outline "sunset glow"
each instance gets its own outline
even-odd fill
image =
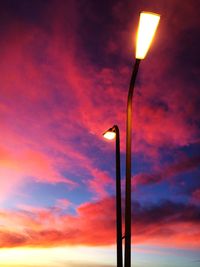
[[[12,267],[17,266],[34,266],[34,267],[38,266],[42,267],[51,266],[64,266],[65,263],[70,267],[74,266],[73,262],[76,262],[77,266],[82,266],[82,263],[89,266],[93,265],[98,264],[98,259],[103,255],[102,263],[104,264],[108,263],[113,264],[112,255],[114,249],[109,247],[101,247],[97,249],[90,247],[57,247],[55,248],[24,248],[2,249],[0,251],[0,255],[1,261],[0,266],[8,266]]]
[[[200,259],[200,137],[200,73],[199,59],[200,35],[199,4],[198,0],[184,1],[113,0],[107,1],[75,0],[1,0],[0,5],[0,261],[0,267],[116,267],[116,222],[115,139],[108,144],[102,134],[113,125],[117,125],[120,131],[123,227],[124,234],[125,166],[126,154],[126,114],[127,96],[132,68],[135,61],[133,54],[136,50],[137,28],[142,10],[154,12],[161,15],[161,21],[157,15],[154,25],[159,24],[149,51],[145,40],[145,50],[149,52],[147,57],[139,52],[135,57],[142,58],[133,96],[132,155],[132,263],[133,267],[198,267]],[[108,135],[110,140],[116,137],[114,131]]]

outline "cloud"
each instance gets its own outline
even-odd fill
[[[26,237],[23,235],[7,231],[6,232],[2,231],[0,231],[1,243],[1,248],[2,246],[3,248],[5,243],[5,247],[11,247],[15,247],[23,245],[26,241]]]
[[[165,165],[161,167],[156,167],[159,169],[155,172],[149,173],[142,173],[136,174],[133,178],[133,186],[138,186],[149,185],[158,183],[162,181],[169,181],[170,178],[177,175],[190,172],[196,169],[200,166],[200,156],[197,156],[199,155],[188,158],[189,157],[180,158],[179,161],[174,162],[170,165]]]
[[[102,147],[101,133],[115,123],[120,125],[122,151],[125,151],[125,129],[124,125],[128,79],[131,70],[123,63],[116,65],[109,66],[105,64],[101,66],[91,60],[90,55],[90,50],[84,47],[82,37],[79,33],[80,23],[84,19],[85,13],[80,17],[80,6],[69,0],[67,7],[63,1],[59,7],[53,3],[47,10],[46,16],[42,21],[39,13],[37,20],[27,25],[22,19],[13,16],[11,20],[6,22],[7,30],[3,32],[4,37],[1,42],[2,54],[0,67],[2,75],[1,84],[3,99],[0,111],[3,118],[1,126],[1,139],[5,142],[5,147],[16,151],[22,147],[24,154],[20,160],[28,161],[23,171],[28,176],[34,176],[36,181],[57,182],[63,182],[67,181],[73,183],[70,177],[62,177],[61,172],[88,173],[88,178],[83,176],[82,181],[87,181],[90,190],[101,196],[106,196],[107,188],[113,182],[108,174],[94,163],[88,151],[92,139],[98,147]],[[190,90],[191,103],[188,103],[188,94],[183,82],[175,77],[163,84],[163,76],[171,67],[171,63],[166,58],[165,53],[161,53],[157,64],[148,64],[148,68],[144,63],[138,78],[138,82],[134,99],[134,149],[140,154],[158,158],[159,148],[164,146],[173,147],[179,147],[193,142],[198,132],[195,121],[198,116],[195,101],[198,97],[195,92]],[[122,4],[117,3],[113,10],[113,16],[122,22],[125,16],[125,5],[121,10]],[[34,153],[41,162],[44,169],[34,162],[35,166],[30,166]],[[169,29],[160,28],[161,42],[164,37],[163,31],[169,31]],[[169,42],[163,43],[162,50],[168,50]],[[35,169],[35,173],[28,173],[29,167]],[[152,73],[158,71],[156,78],[152,78]],[[125,42],[125,37],[120,39],[119,43]],[[176,31],[178,31],[180,25],[176,25]],[[105,39],[105,43],[109,43],[109,38]],[[86,34],[89,26],[85,25]],[[48,173],[44,179],[44,172]],[[75,185],[81,181],[74,181]],[[98,182],[103,178],[103,183]],[[10,166],[16,164],[11,162]],[[119,32],[114,32],[114,36]],[[131,34],[126,32],[126,36]]]
[[[56,201],[56,205],[59,209],[60,207],[64,209],[68,209],[72,204],[69,200],[65,199],[59,199]]]
[[[78,25],[79,21],[77,7],[71,0],[66,6],[63,1],[58,7],[54,2],[46,11],[46,18],[48,18],[48,28],[44,17],[42,22],[40,16],[33,22],[27,27],[23,20],[28,18],[17,18],[13,16],[8,23],[4,36],[1,46],[3,52],[0,67],[2,74],[0,85],[2,89],[1,95],[3,99],[0,108],[0,113],[2,117],[0,136],[4,141],[3,148],[11,155],[2,161],[0,165],[2,177],[12,179],[12,186],[7,185],[8,189],[6,196],[27,182],[27,177],[33,181],[44,183],[64,183],[71,188],[85,182],[91,192],[100,196],[107,195],[107,186],[113,183],[107,172],[97,167],[92,158],[87,152],[90,141],[87,135],[95,132],[99,129],[98,136],[108,126],[105,122],[105,127],[101,125],[105,113],[101,115],[102,109],[97,108],[95,103],[99,101],[100,91],[97,96],[93,94],[93,89],[97,86],[98,81],[90,78],[94,75],[99,76],[98,80],[107,83],[107,78],[110,74],[103,71],[96,75],[83,53],[83,49],[79,50]],[[83,176],[80,180],[73,181],[74,176]],[[110,98],[113,94],[115,88],[110,88]],[[78,50],[80,65],[77,62]],[[3,8],[10,9],[5,4]],[[85,70],[80,66],[85,65]],[[94,99],[90,101],[92,94]],[[97,117],[100,123],[98,127]],[[76,147],[79,142],[80,146]]]
[[[200,188],[195,188],[197,189],[194,189],[191,195],[191,202],[194,204],[199,205],[200,203]]]
[[[52,184],[61,183],[65,184],[68,188],[74,188],[78,184],[67,177],[62,175],[57,169],[52,157],[45,153],[23,146],[23,142],[19,151],[17,149],[13,150],[9,150],[3,145],[0,152],[0,174],[1,178],[0,182],[1,188],[1,195],[0,200],[3,201],[8,197],[10,193],[14,191],[16,193],[16,189],[20,190],[21,186],[24,185],[30,181],[34,181],[42,183],[47,183]]]
[[[30,246],[43,247],[47,247],[65,245],[88,245],[92,246],[105,245],[111,245],[115,243],[115,198],[106,198],[97,202],[83,204],[78,207],[76,215],[70,215],[58,209],[38,209],[22,210],[15,212],[1,211],[1,220],[3,226],[1,232],[1,247]],[[142,205],[137,202],[133,202],[132,211],[133,220],[132,231],[135,243],[148,244],[179,247],[186,248],[198,248],[200,239],[199,224],[200,224],[199,207],[192,204],[177,203],[169,201],[163,201],[157,204]]]
[[[117,3],[113,8],[114,23],[108,27],[113,29],[112,37],[102,25],[101,32],[105,33],[104,43],[99,50],[99,61],[93,61],[91,48],[84,45],[83,34],[89,43],[92,37],[87,35],[90,25],[86,23],[83,32],[81,23],[85,17],[79,5],[73,1],[61,1],[61,5],[50,4],[41,17],[33,21],[27,15],[21,19],[15,15],[8,20],[2,15],[1,60],[0,65],[1,77],[0,84],[1,92],[0,115],[1,119],[0,136],[2,143],[0,150],[0,159],[1,189],[1,199],[8,198],[22,184],[26,184],[27,178],[39,183],[64,183],[71,188],[78,185],[84,186],[89,192],[93,192],[94,199],[104,199],[92,203],[88,202],[79,206],[76,215],[62,214],[58,208],[50,209],[32,209],[22,206],[20,211],[1,211],[2,227],[0,235],[1,247],[26,246],[54,246],[62,244],[106,245],[115,243],[115,210],[114,199],[109,197],[109,187],[114,186],[110,174],[99,162],[99,155],[104,158],[104,151],[109,149],[102,145],[101,133],[114,124],[120,126],[122,154],[125,150],[125,115],[127,91],[131,69],[126,61],[133,58],[132,45],[133,26],[132,11],[138,9],[133,2]],[[172,8],[171,3],[162,4],[159,11],[163,11],[163,22],[159,27],[159,35],[156,39],[150,55],[141,65],[139,72],[134,99],[133,129],[134,151],[149,162],[157,160],[158,166],[163,147],[170,150],[193,144],[199,137],[199,95],[196,82],[198,71],[197,67],[186,61],[182,44],[187,44],[183,35],[190,39],[188,35],[197,23],[196,5],[175,1]],[[191,247],[199,247],[199,212],[196,206],[166,202],[144,208],[138,204],[134,206],[133,227],[135,242]],[[199,157],[193,157],[176,163],[170,166],[164,166],[164,170],[157,170],[151,174],[138,174],[135,182],[140,185],[152,184],[187,171],[193,171],[199,164]],[[182,8],[176,17],[172,15],[181,3]],[[196,78],[191,80],[186,74],[187,70]],[[58,205],[68,205],[67,201],[59,200]],[[198,190],[193,192],[193,198],[198,199]],[[180,58],[189,65],[178,63]],[[99,151],[93,151],[92,147],[98,147]],[[144,7],[146,1],[141,1]],[[165,10],[171,10],[168,15]],[[187,11],[187,20],[184,19]]]
[[[161,245],[169,246],[170,244],[175,247],[187,247],[187,242],[190,243],[190,248],[198,247],[200,234],[198,229],[200,220],[199,213],[199,207],[192,205],[188,204],[175,203],[168,201],[155,205],[149,205],[149,207],[143,207],[136,205],[135,206],[137,210],[135,212],[135,217],[133,213],[133,215],[135,222],[135,227],[133,224],[133,231],[135,232],[135,236],[136,242],[146,242],[152,244],[156,244],[157,242]]]

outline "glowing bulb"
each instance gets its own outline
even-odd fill
[[[160,19],[160,15],[158,14],[147,12],[141,12],[137,36],[136,51],[136,58],[139,59],[144,59],[147,53],[152,41],[156,31]]]
[[[112,131],[108,131],[103,134],[104,138],[109,139],[107,140],[112,140],[116,137],[116,133]]]

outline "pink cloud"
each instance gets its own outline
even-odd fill
[[[64,199],[59,199],[56,201],[56,205],[55,206],[62,209],[67,209],[74,204],[71,203],[73,202],[68,201],[70,200]]]
[[[6,179],[1,179],[2,198],[8,197],[18,187],[26,182],[27,178],[43,183],[64,183],[71,188],[81,182],[98,198],[108,196],[108,187],[114,184],[109,174],[98,167],[91,155],[87,154],[87,148],[95,144],[103,151],[110,148],[102,145],[101,138],[101,133],[114,124],[119,124],[121,132],[122,151],[125,152],[125,119],[126,97],[129,80],[130,72],[126,62],[116,66],[99,66],[89,60],[88,51],[84,52],[79,35],[79,16],[75,4],[70,0],[70,5],[63,8],[56,7],[45,14],[51,22],[49,33],[40,28],[35,26],[28,29],[19,22],[14,26],[8,28],[5,36],[1,40],[1,56],[0,69],[2,76],[0,83],[2,89],[1,96],[5,102],[0,104],[0,115],[2,119],[0,130],[0,136],[3,144],[1,150],[0,175]],[[169,29],[165,26],[160,29],[160,50],[152,50],[154,57],[150,57],[141,65],[134,100],[133,130],[134,138],[134,144],[133,149],[140,154],[159,159],[159,148],[166,147],[179,147],[193,143],[197,138],[199,131],[194,121],[199,117],[194,101],[197,97],[194,89],[190,91],[190,101],[188,101],[188,93],[182,94],[188,89],[178,77],[170,76],[170,83],[164,74],[170,75],[172,64],[169,54],[181,48],[171,49],[174,43],[168,39],[171,29],[177,37],[179,27],[186,27],[186,20],[180,25],[177,18],[173,18]],[[85,203],[78,208],[76,216],[59,214],[58,210],[43,209],[37,210],[22,207],[23,211],[14,212],[2,211],[1,216],[4,226],[0,233],[1,247],[23,246],[51,246],[64,244],[105,245],[114,243],[115,238],[114,199],[108,198],[94,203]],[[199,247],[199,222],[190,219],[172,221],[176,214],[172,212],[172,217],[170,223],[166,217],[155,222],[145,222],[149,219],[144,211],[141,221],[138,219],[133,226],[136,242],[162,244],[174,244],[174,246],[184,246]],[[125,50],[118,55],[130,57],[130,63],[133,57],[131,40],[129,31],[122,30],[118,36],[121,42],[115,45],[113,40],[109,41],[106,49],[111,54]],[[141,184],[156,182],[163,178],[163,172],[137,178]],[[184,165],[178,165],[164,169],[169,177],[186,170]],[[75,181],[61,174],[69,171],[80,176],[81,181]],[[113,12],[123,20],[127,11],[127,5],[123,11],[116,7]],[[67,207],[68,203],[64,199],[57,202]],[[190,170],[195,166],[191,164],[185,166]],[[167,84],[162,84],[164,76]],[[66,23],[67,16],[71,23]],[[185,231],[184,237],[180,229]],[[193,8],[189,7],[190,15]],[[193,26],[193,19],[189,24]]]
[[[195,189],[192,193],[191,200],[192,203],[199,205],[200,203],[200,188]]]
[[[46,154],[23,146],[22,142],[21,151],[16,151],[5,149],[3,145],[0,152],[0,174],[1,178],[0,182],[1,188],[1,202],[8,198],[13,192],[20,191],[21,187],[30,181],[34,181],[42,183],[48,183],[52,184],[59,183],[63,183],[70,188],[72,188],[77,185],[77,183],[60,174],[58,170],[55,165],[53,159]]]
[[[120,126],[122,133],[122,147],[124,151],[126,97],[128,85],[130,70],[123,65],[111,68],[107,67],[99,68],[91,63],[82,47],[78,33],[79,19],[76,5],[70,2],[67,11],[64,5],[62,10],[57,7],[54,15],[49,9],[47,13],[52,19],[51,42],[47,33],[36,27],[32,29],[31,34],[24,28],[18,39],[18,30],[25,26],[18,25],[19,29],[16,27],[15,31],[11,28],[7,35],[7,42],[11,47],[4,45],[2,68],[5,74],[2,83],[6,86],[5,95],[13,94],[17,99],[16,89],[25,98],[20,101],[28,100],[37,105],[40,114],[39,127],[36,131],[41,128],[48,129],[51,122],[49,117],[63,124],[62,129],[68,128],[74,132],[80,126],[99,138],[104,130],[116,123]],[[187,97],[183,96],[179,90],[183,85],[180,80],[175,79],[161,90],[163,73],[169,70],[171,66],[168,58],[163,52],[156,64],[145,63],[141,66],[142,86],[135,91],[141,90],[141,95],[135,94],[134,123],[134,150],[141,152],[148,149],[150,144],[156,148],[167,144],[179,146],[193,142],[197,130],[195,126],[187,123],[187,119],[190,115],[190,107],[186,105]],[[56,91],[66,102],[62,107],[54,107],[46,112],[40,103],[44,102],[53,103]],[[32,54],[30,48],[36,44],[36,48],[45,43],[43,53],[53,65],[35,60],[35,50]],[[113,14],[118,18],[126,15],[121,4],[117,4],[113,9]],[[72,27],[66,27],[67,42],[63,35],[65,16],[66,11],[71,22]],[[161,105],[156,106],[148,102],[153,98],[164,103],[168,110]],[[58,90],[54,90],[50,85],[51,78],[56,80]],[[24,70],[17,67],[23,66],[24,62],[28,62],[24,76]],[[13,79],[7,78],[8,73],[17,73]],[[162,33],[166,29],[160,28],[160,39],[167,35]],[[28,111],[29,120],[31,112],[25,104],[24,114]],[[176,20],[174,30],[179,30]],[[156,78],[152,77],[152,72],[157,73]],[[13,46],[15,48],[10,56],[10,51]],[[185,110],[180,110],[184,102]],[[165,50],[169,42],[163,46]],[[67,109],[71,112],[63,114]],[[72,126],[65,122],[71,121]],[[177,88],[172,92],[171,87]],[[37,123],[32,115],[34,124]],[[190,6],[190,13],[194,10]],[[41,121],[45,123],[41,127]],[[120,41],[124,41],[124,37]],[[34,129],[30,130],[34,133]]]
[[[105,197],[109,195],[107,189],[106,191],[106,187],[110,186],[114,187],[114,180],[109,176],[107,172],[98,170],[99,169],[91,169],[91,173],[93,177],[93,178],[88,181],[88,185],[91,191],[95,192],[98,195],[96,196]]]
[[[89,97],[91,96],[91,89],[94,85],[94,81],[90,81],[88,74],[81,73],[81,68],[76,64],[77,42],[78,39],[71,27],[68,27],[66,32],[68,36],[67,43],[64,41],[63,30],[63,24],[65,19],[65,15],[60,8],[55,8],[56,12],[53,15],[50,8],[47,13],[52,16],[52,24],[51,41],[49,41],[49,35],[41,28],[32,25],[29,30],[19,21],[8,28],[5,38],[6,42],[1,43],[3,53],[0,68],[3,74],[0,82],[3,89],[2,94],[6,102],[1,105],[1,114],[4,119],[1,125],[1,139],[4,140],[4,146],[13,155],[2,166],[2,174],[7,177],[11,175],[12,169],[15,174],[12,179],[17,181],[12,183],[13,187],[25,182],[26,177],[31,177],[33,181],[51,183],[65,183],[72,187],[80,181],[74,181],[69,177],[64,177],[60,174],[68,171],[76,173],[83,173],[82,169],[89,173],[90,181],[88,177],[82,177],[83,181],[88,185],[90,190],[104,196],[107,193],[105,187],[113,182],[107,173],[98,169],[90,158],[84,151],[77,151],[73,138],[79,138],[83,135],[82,131],[90,125],[88,131],[92,132],[92,125],[97,126],[91,121],[95,116],[99,117],[100,113],[93,103],[90,105]],[[67,12],[73,21],[75,28],[77,21],[76,9],[72,2],[67,8]],[[37,58],[36,55],[42,53],[53,65]],[[87,117],[93,108],[96,113],[92,119]],[[56,80],[56,89],[51,84],[51,79]],[[55,97],[62,99],[61,104],[55,102]],[[40,48],[40,44],[44,44],[41,52]],[[97,186],[100,179],[102,185]],[[106,80],[104,74],[102,79]],[[80,62],[83,60],[81,55]]]
[[[59,183],[59,182],[68,184],[74,186],[76,182],[74,182],[58,173],[53,167],[53,163],[49,157],[45,157],[45,154],[40,153],[38,152],[30,151],[26,151],[23,153],[23,157],[27,160],[20,159],[19,168],[23,171],[21,172],[25,174],[29,174],[31,176],[36,177],[33,179],[40,181],[40,182],[55,183]],[[22,167],[20,164],[24,163]]]
[[[2,138],[7,146],[18,147],[23,144],[24,156],[28,153],[28,162],[24,169],[24,173],[29,169],[38,169],[37,173],[29,173],[39,181],[56,182],[63,182],[63,177],[59,173],[60,169],[80,172],[78,166],[88,171],[92,177],[87,183],[90,188],[102,196],[106,194],[106,186],[112,183],[111,178],[104,171],[100,172],[84,150],[76,152],[74,139],[84,136],[84,132],[92,135],[97,145],[101,144],[101,133],[115,123],[119,124],[121,131],[122,149],[123,153],[125,149],[125,119],[126,97],[130,71],[126,65],[121,65],[112,68],[107,66],[100,68],[91,63],[81,44],[77,31],[79,27],[79,20],[76,5],[70,2],[68,9],[55,8],[55,15],[49,9],[47,13],[52,18],[51,31],[48,35],[43,29],[32,25],[32,30],[28,31],[20,22],[15,26],[9,27],[6,36],[6,42],[1,43],[3,49],[1,65],[3,96],[10,105],[2,104],[1,109],[2,115],[5,119],[2,128]],[[193,111],[191,105],[187,104],[187,96],[182,96],[178,89],[184,85],[176,78],[161,91],[162,76],[172,65],[163,53],[156,64],[145,63],[141,66],[142,86],[137,86],[134,101],[134,150],[140,153],[145,152],[146,156],[158,157],[158,148],[165,146],[180,146],[192,143],[196,136],[197,128],[187,122]],[[65,28],[67,39],[63,36],[65,16],[66,11],[73,26]],[[44,54],[44,60],[36,59],[35,54]],[[33,163],[31,158],[36,157],[30,153],[38,153],[38,159]],[[56,80],[56,89],[52,85],[51,80]],[[30,145],[34,147],[33,152],[28,151]],[[102,187],[98,186],[101,179],[103,179]],[[90,143],[89,136],[84,142]],[[151,74],[157,72],[156,79]],[[113,12],[118,15],[116,6]],[[161,41],[164,36],[161,28]],[[12,102],[8,102],[12,94]],[[42,167],[38,167],[40,159]],[[48,174],[44,180],[44,172]],[[184,102],[185,110],[181,109]],[[8,131],[10,136],[3,133]],[[43,44],[42,52],[39,48]],[[58,104],[54,101],[58,97]],[[168,94],[163,94],[164,89]],[[74,163],[79,159],[79,164]],[[172,92],[172,86],[176,89]],[[82,180],[88,180],[85,176]],[[11,135],[15,136],[14,140]]]

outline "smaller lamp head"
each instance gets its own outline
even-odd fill
[[[108,140],[112,140],[116,138],[116,134],[114,126],[113,128],[108,129],[107,131],[103,133],[103,137]]]

